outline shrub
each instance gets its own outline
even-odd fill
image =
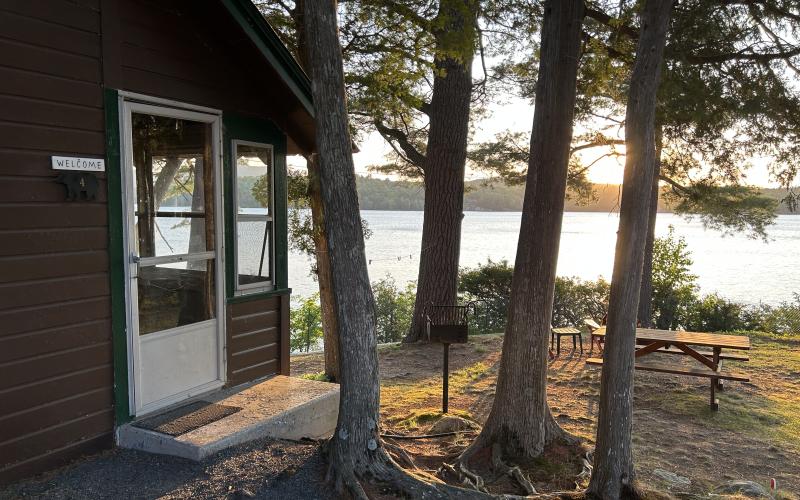
[[[513,271],[513,267],[506,261],[495,262],[490,260],[485,264],[480,264],[476,267],[462,269],[459,278],[459,287],[463,301],[477,301],[476,313],[471,321],[471,331],[485,333],[505,331]],[[554,326],[578,326],[584,318],[589,317],[599,320],[605,315],[608,305],[610,286],[605,280],[585,281],[575,277],[556,277],[552,322]]]
[[[486,264],[479,264],[474,268],[462,268],[459,273],[459,288],[462,302],[476,301],[475,314],[470,316],[470,331],[474,333],[487,333],[504,331],[506,322],[508,305],[511,292],[511,282],[513,274],[513,269],[506,260],[495,262],[489,259]]]
[[[690,272],[690,268],[693,263],[684,238],[675,236],[674,228],[670,226],[668,235],[662,238],[656,238],[654,242],[653,255],[652,281],[653,285],[653,305],[652,309],[656,327],[660,329],[674,329],[682,325],[686,325],[691,305],[696,301],[696,282],[697,276]]]
[[[290,347],[293,352],[303,351],[308,353],[312,347],[316,347],[323,336],[321,309],[319,303],[319,295],[315,294],[307,298],[301,300],[298,307],[292,309],[290,315]]]
[[[596,281],[585,281],[575,277],[556,277],[552,322],[553,326],[581,326],[583,318],[590,318],[600,321],[605,315],[607,311],[610,292],[610,284],[601,278]]]
[[[800,334],[800,294],[794,293],[794,302],[783,302],[777,306],[770,306],[765,304],[761,304],[745,309],[742,313],[742,320],[746,329],[751,330],[758,330],[783,335]]]
[[[404,290],[400,290],[393,278],[388,276],[372,284],[372,288],[375,301],[376,325],[377,340],[379,343],[396,342],[401,341],[404,336],[410,329],[415,299],[414,288],[414,283],[409,283]]]
[[[713,294],[694,301],[687,307],[686,329],[693,331],[708,332],[731,331],[751,329],[744,319],[745,305],[727,300],[717,295]]]

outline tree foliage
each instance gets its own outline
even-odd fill
[[[677,4],[671,24],[657,106],[657,123],[663,148],[660,179],[670,186],[680,212],[697,214],[711,227],[742,231],[763,237],[767,226],[773,221],[776,205],[762,196],[758,189],[747,186],[747,173],[754,158],[767,158],[774,178],[789,188],[793,183],[800,154],[800,89],[794,82],[800,57],[800,4],[783,0],[757,0],[740,2],[693,0]],[[602,134],[623,125],[621,106],[624,102],[624,79],[614,76],[630,67],[637,30],[632,20],[636,7],[634,2],[597,1],[589,11],[591,21],[587,22],[588,56],[583,67],[582,118],[606,118],[595,127]]]
[[[371,284],[375,301],[376,327],[377,342],[381,343],[398,342],[406,335],[411,325],[415,296],[414,292],[415,284],[410,282],[402,289],[398,286],[393,278],[387,276]]]
[[[298,306],[291,309],[290,318],[290,349],[294,352],[309,352],[312,348],[316,348],[323,336],[321,310],[319,303],[319,294],[315,294],[302,300]]]
[[[472,268],[463,268],[460,273],[459,290],[463,302],[472,301],[476,304],[474,316],[471,325],[475,333],[494,333],[503,331],[506,326],[511,285],[514,269],[504,260],[497,262],[489,260]],[[585,280],[575,277],[556,277],[552,314],[552,326],[581,326],[584,318],[591,318],[598,321],[605,316],[608,306],[610,284],[602,279],[595,281]]]
[[[653,262],[653,313],[656,327],[660,329],[674,329],[681,325],[685,325],[697,288],[696,282],[697,276],[690,271],[693,261],[685,239],[676,235],[671,225],[668,233],[665,237],[657,238],[654,243]]]

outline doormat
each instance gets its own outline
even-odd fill
[[[228,406],[204,401],[198,401],[168,412],[131,423],[132,426],[176,437],[222,419],[236,413],[242,409],[241,407]]]

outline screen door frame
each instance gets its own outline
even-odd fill
[[[222,174],[223,156],[221,125],[222,111],[121,91],[119,97],[122,168],[123,228],[123,244],[125,251],[125,283],[128,354],[129,408],[132,416],[144,415],[202,393],[210,392],[223,386],[226,382],[225,331],[225,261]],[[132,156],[132,112],[206,123],[212,126],[211,142],[214,173],[214,224],[215,250],[214,263],[216,319],[216,335],[216,380],[177,393],[155,402],[143,404],[141,400],[142,387],[141,366],[141,343],[138,324],[138,291],[132,288],[138,265],[136,260],[133,207],[137,196],[134,191]]]

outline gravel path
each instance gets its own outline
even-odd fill
[[[312,442],[295,442],[263,439],[221,452],[199,463],[175,457],[149,454],[130,450],[116,449],[86,458],[66,467],[14,485],[0,493],[0,499],[35,498],[60,499],[118,499],[189,498],[208,499],[212,498],[315,499],[324,500],[336,498],[324,483],[325,467],[319,444]]]

